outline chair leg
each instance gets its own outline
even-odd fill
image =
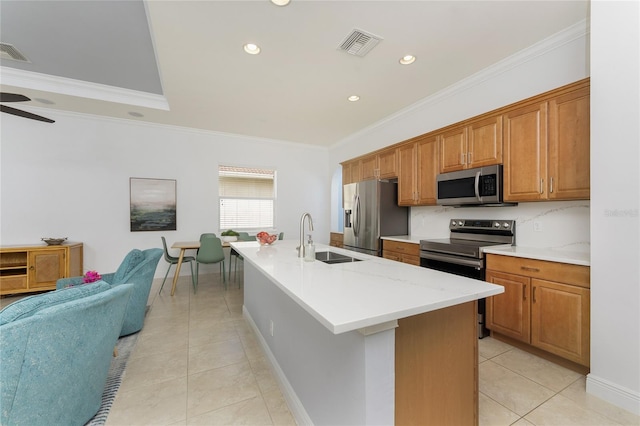
[[[162,283],[161,287],[159,291],[160,294],[163,288],[167,277],[173,263],[170,263]]]
[[[198,284],[199,272],[199,264],[200,263],[196,262],[196,271],[195,280],[193,283],[194,290],[194,294],[196,293]]]
[[[220,265],[222,270],[222,276],[225,289],[226,291],[228,287],[227,288],[226,273],[225,262],[226,261],[222,260]]]
[[[190,266],[192,280],[192,284],[195,284],[194,272],[193,267],[193,262],[189,262]]]

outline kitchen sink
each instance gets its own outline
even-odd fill
[[[330,251],[326,251],[322,252],[316,252],[316,260],[329,264],[356,262],[361,261],[361,259],[354,258],[349,256]]]

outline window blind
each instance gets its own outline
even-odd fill
[[[275,181],[275,170],[229,166],[219,166],[219,183],[220,229],[261,229],[274,227],[274,216],[276,188]]]

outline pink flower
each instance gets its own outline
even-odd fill
[[[91,283],[99,280],[102,278],[100,274],[96,271],[87,271],[84,276],[83,278],[83,282],[86,283]]]

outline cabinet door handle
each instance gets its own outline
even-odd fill
[[[536,288],[537,287],[533,286],[533,293],[532,297],[533,299],[533,303],[536,303],[536,300],[535,296],[536,292]]]
[[[553,193],[553,177],[551,177],[550,180],[550,193]]]
[[[35,268],[33,265],[29,267],[29,270],[35,270]]]
[[[525,301],[527,300],[526,295],[526,290],[527,286],[526,283],[523,287],[523,300]]]
[[[460,162],[462,165],[466,164],[465,161],[466,157],[465,153],[461,153],[460,156]]]
[[[472,152],[468,152],[467,157],[467,163],[470,164],[472,163]]]
[[[540,179],[540,194],[543,194],[544,190],[544,179]]]
[[[539,268],[523,266],[521,266],[521,269],[527,271],[534,272],[538,272],[540,271]]]

